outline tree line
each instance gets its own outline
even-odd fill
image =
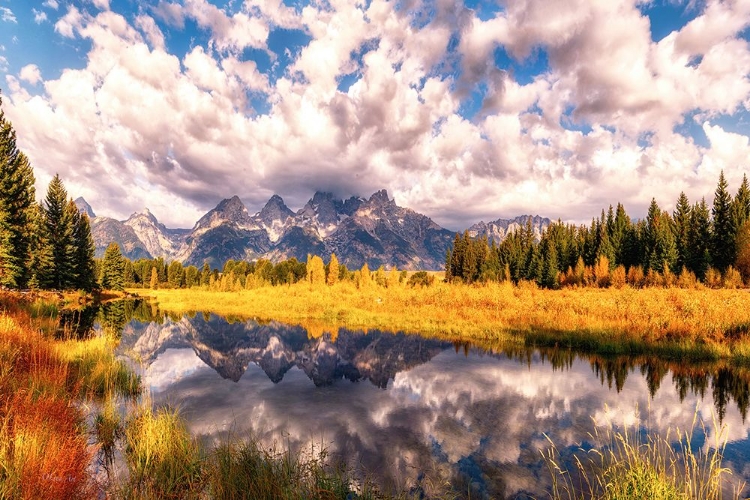
[[[50,182],[44,201],[38,204],[35,199],[35,179],[32,167],[26,155],[17,148],[15,131],[0,108],[0,287],[23,289],[29,287],[61,290],[78,289],[90,292],[98,286],[94,258],[95,248],[87,215],[80,213],[72,199],[68,199],[67,193],[58,174]]]
[[[646,219],[632,220],[621,203],[604,211],[587,226],[554,222],[536,238],[529,218],[526,225],[511,233],[498,245],[485,237],[471,238],[468,232],[455,235],[453,246],[446,254],[446,281],[470,283],[486,281],[528,281],[547,288],[574,286],[692,286],[700,282],[711,287],[737,287],[750,282],[750,189],[745,175],[735,196],[731,197],[725,177],[721,172],[710,211],[704,199],[692,204],[684,193],[680,194],[674,212],[663,211],[653,198]]]
[[[200,269],[193,265],[185,266],[178,261],[167,262],[162,258],[131,261],[122,257],[115,242],[108,249],[112,248],[112,255],[122,263],[121,277],[116,279],[118,286],[148,288],[191,288],[195,286],[217,291],[236,291],[271,286],[289,285],[301,282],[306,282],[312,285],[333,285],[340,282],[351,282],[360,288],[375,285],[386,287],[398,284],[417,285],[430,285],[435,279],[423,271],[409,276],[407,272],[394,269],[388,271],[382,266],[372,272],[366,263],[358,270],[349,270],[333,253],[327,265],[319,256],[309,255],[306,262],[298,261],[295,257],[275,263],[263,258],[253,261],[227,260],[221,269],[211,269],[207,262]],[[106,254],[100,265],[102,274],[106,274],[104,270],[114,268]]]

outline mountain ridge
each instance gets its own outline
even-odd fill
[[[446,252],[452,243],[455,232],[443,228],[427,216],[406,207],[399,207],[383,188],[367,198],[353,196],[345,200],[337,198],[331,193],[318,191],[297,213],[288,208],[281,196],[274,194],[258,213],[251,214],[237,195],[222,200],[197,221],[192,229],[168,229],[147,208],[122,221],[104,217],[92,216],[92,229],[98,256],[102,255],[108,244],[113,241],[119,243],[124,255],[129,258],[163,258],[168,261],[178,260],[187,265],[202,266],[205,261],[213,267],[221,267],[226,260],[251,260],[265,258],[275,262],[293,257],[304,262],[311,253],[327,260],[333,252],[341,262],[351,268],[360,268],[365,262],[373,269],[380,266],[411,270],[443,270]],[[467,229],[472,237],[485,236],[498,242],[523,225],[529,217],[537,238],[552,221],[539,216],[521,216],[515,218],[476,223]],[[93,209],[82,197],[75,201],[81,212],[93,214]]]

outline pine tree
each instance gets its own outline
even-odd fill
[[[96,273],[94,262],[95,254],[95,243],[91,231],[88,215],[84,213],[80,213],[74,203],[72,207],[75,211],[75,215],[73,236],[75,251],[75,256],[74,263],[76,279],[75,288],[89,292],[93,290],[97,286]]]
[[[750,218],[750,187],[748,183],[747,175],[745,174],[739,189],[732,203],[732,207],[733,225],[735,233],[737,232],[744,222]]]
[[[712,211],[711,242],[710,248],[711,254],[711,265],[719,270],[723,272],[734,262],[735,252],[735,241],[731,207],[732,200],[727,190],[728,186],[722,170],[719,181],[715,194]]]
[[[18,275],[18,269],[14,267],[13,254],[13,248],[11,242],[11,232],[7,224],[8,216],[6,212],[0,210],[0,285],[12,287],[16,285],[16,278]]]
[[[673,268],[677,259],[677,248],[675,242],[673,226],[671,218],[667,212],[662,212],[653,198],[649,208],[644,231],[643,241],[644,259],[644,270],[653,269],[658,272],[662,272],[667,268]]]
[[[101,284],[103,289],[118,290],[124,290],[124,279],[125,263],[118,244],[112,241],[105,251],[102,263],[102,271]]]
[[[209,286],[210,282],[211,273],[211,269],[208,263],[204,262],[201,272],[200,281],[200,286]]]
[[[690,247],[689,258],[686,264],[688,269],[695,274],[698,279],[703,280],[710,264],[710,251],[711,231],[709,210],[704,198],[700,202],[696,202],[691,211],[690,224],[688,235],[688,246]]]
[[[4,112],[0,108],[0,212],[4,213],[3,229],[6,249],[4,251],[6,255],[0,262],[0,284],[7,286],[25,288],[31,276],[30,267],[30,247],[32,235],[30,227],[35,195],[33,170],[26,156],[16,148],[16,133],[10,122],[5,119]],[[0,97],[0,107],[3,102]]]
[[[75,280],[75,272],[74,263],[75,257],[73,212],[68,208],[67,194],[59,175],[55,175],[49,185],[45,201],[46,228],[52,252],[52,286],[57,289],[67,289],[73,287]]]
[[[688,263],[691,259],[691,254],[692,248],[690,245],[689,234],[692,208],[685,193],[681,192],[673,215],[674,225],[675,241],[677,248],[677,254],[676,269],[680,270],[684,267],[688,267]]]

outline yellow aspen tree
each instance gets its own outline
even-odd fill
[[[328,266],[328,274],[326,280],[326,282],[330,287],[338,282],[339,274],[339,263],[337,258],[333,252]]]

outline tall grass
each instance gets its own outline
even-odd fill
[[[71,388],[68,364],[58,356],[53,345],[29,326],[27,313],[6,310],[0,317],[0,498],[38,499],[43,498],[90,498],[96,495],[96,490],[88,469],[94,451],[88,444],[82,412],[72,402],[76,392]]]
[[[145,405],[134,415],[130,417],[125,427],[125,454],[129,476],[121,490],[122,497],[135,499],[150,498],[198,498],[203,488],[203,459],[197,442],[190,434],[176,411],[165,409],[153,411],[149,405]]]
[[[545,290],[530,284],[491,283],[484,285],[464,285],[439,283],[427,288],[396,285],[389,288],[373,285],[362,288],[345,282],[330,286],[312,286],[306,283],[229,292],[217,292],[200,289],[182,290],[151,290],[147,293],[155,298],[162,309],[175,312],[209,311],[217,314],[272,319],[292,323],[324,325],[332,331],[340,327],[412,332],[452,339],[488,340],[535,346],[561,346],[612,354],[630,354],[649,353],[675,358],[689,356],[695,359],[730,359],[750,363],[750,293],[727,290],[660,288],[583,289]]]
[[[619,429],[609,422],[602,428],[597,427],[592,437],[594,448],[573,455],[571,467],[564,465],[560,452],[551,440],[549,448],[542,454],[552,479],[552,498],[558,500],[598,498],[610,500],[631,499],[656,500],[686,500],[690,499],[717,500],[724,498],[728,489],[732,498],[738,498],[745,485],[739,482],[732,486],[730,470],[721,465],[726,442],[726,434],[716,421],[712,422],[713,429],[719,431],[714,435],[715,441],[712,445],[700,450],[693,449],[694,433],[697,428],[705,437],[709,434],[704,421],[699,419],[696,414],[691,428],[686,430],[670,429],[664,436],[654,432],[645,432],[636,425]]]

